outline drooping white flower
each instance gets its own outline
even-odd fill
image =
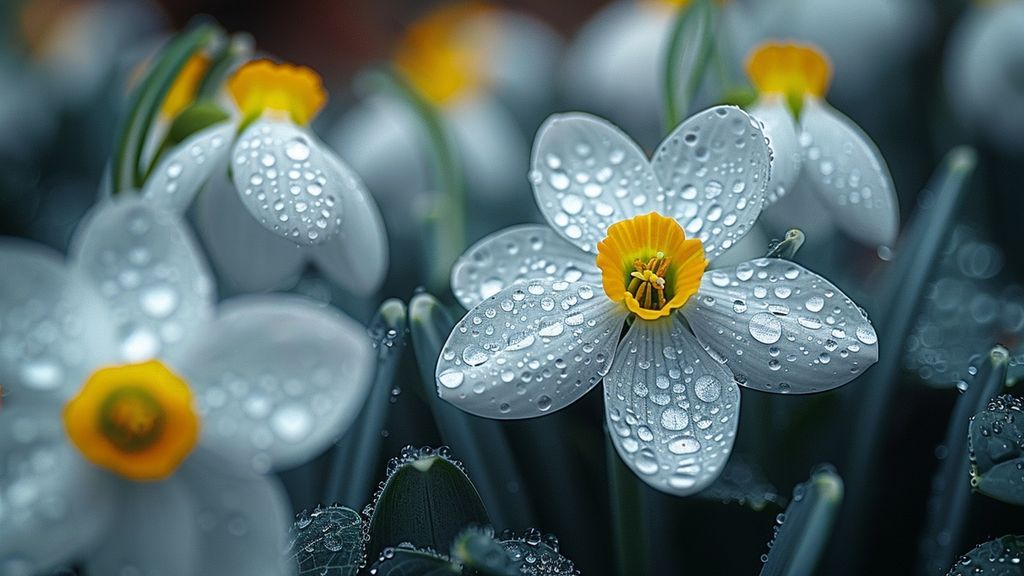
[[[620,456],[645,482],[662,491],[684,496],[701,490],[717,477],[730,453],[737,427],[740,385],[779,393],[807,393],[831,389],[850,381],[877,359],[877,336],[861,309],[828,281],[794,263],[776,259],[761,259],[705,272],[706,264],[734,245],[752,226],[761,210],[772,156],[759,124],[736,107],[717,107],[692,116],[664,140],[650,161],[628,136],[599,118],[577,113],[552,117],[542,126],[535,141],[531,176],[538,205],[550,226],[519,226],[496,233],[469,249],[452,270],[452,290],[470,312],[457,324],[441,352],[436,371],[438,395],[466,411],[490,418],[528,418],[552,412],[571,404],[603,380],[609,431]]]
[[[892,246],[898,234],[899,210],[893,183],[885,162],[874,143],[858,126],[823,100],[831,77],[830,62],[813,45],[767,42],[756,48],[747,60],[747,71],[760,96],[749,108],[750,113],[761,121],[774,153],[774,168],[766,190],[766,203],[771,204],[782,199],[786,206],[766,211],[767,217],[786,227],[820,226],[823,218],[860,242],[873,246]],[[788,201],[782,198],[794,192],[798,195]]]
[[[129,569],[148,574],[289,574],[289,567],[281,554],[291,510],[283,490],[268,470],[297,465],[318,454],[353,421],[369,388],[372,368],[370,344],[361,326],[328,307],[294,296],[250,296],[235,298],[215,307],[211,277],[191,235],[176,216],[136,197],[103,203],[83,222],[67,259],[40,246],[10,238],[0,242],[0,377],[4,394],[0,417],[0,573],[36,573],[79,557],[93,574],[117,574]]]

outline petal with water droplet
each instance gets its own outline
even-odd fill
[[[607,427],[620,458],[647,484],[664,492],[681,496],[695,493],[710,485],[720,474],[731,452],[737,428],[740,402],[739,389],[727,367],[711,358],[700,346],[679,315],[657,321],[636,321],[620,344],[612,368],[604,380]]]
[[[881,153],[867,135],[850,120],[821,100],[807,98],[801,116],[802,131],[801,139],[804,155],[804,171],[833,213],[834,221],[843,231],[862,243],[875,246],[891,246],[897,238],[899,221],[899,210],[892,180]]]
[[[260,472],[301,464],[324,450],[327,445],[345,431],[358,413],[369,390],[374,357],[365,328],[331,308],[297,296],[269,295],[238,297],[221,304],[218,317],[189,342],[189,346],[170,360],[175,369],[191,383],[204,424],[200,443],[224,456],[239,458]]]
[[[142,190],[143,197],[152,202],[155,206],[175,212],[182,213],[188,208],[196,194],[215,171],[226,171],[228,158],[236,125],[232,122],[223,122],[193,134],[164,156],[157,165]]]
[[[45,399],[56,403],[65,401],[76,392],[90,372],[100,365],[116,358],[115,334],[110,311],[90,281],[66,266],[62,256],[44,246],[13,238],[0,238],[0,269],[3,279],[0,283],[0,383],[4,394],[15,394],[25,399]]]
[[[5,406],[0,421],[0,574],[41,574],[76,557],[101,540],[109,523],[115,498],[113,489],[115,485],[108,473],[87,463],[66,440],[59,405],[19,398],[19,403]]]
[[[357,294],[368,295],[376,291],[384,280],[389,265],[388,240],[381,214],[376,203],[366,190],[361,186],[342,189],[342,205],[346,215],[344,223],[338,234],[329,240],[311,249],[312,258],[327,277],[339,285]],[[331,156],[326,157],[337,173],[344,174],[346,179],[358,182],[358,176],[349,168]]]
[[[228,574],[242,574],[254,576],[278,576],[290,573],[287,558],[281,554],[287,543],[287,527],[291,519],[291,507],[280,481],[271,475],[257,474],[248,469],[235,465],[206,450],[197,450],[182,465],[179,472],[200,512],[192,520],[201,533],[195,568],[189,573],[198,576],[220,576]]]
[[[162,356],[187,341],[191,331],[206,322],[212,313],[214,288],[206,263],[191,233],[177,215],[153,207],[146,199],[120,197],[100,205],[84,218],[71,245],[70,260],[74,268],[91,280],[106,302],[116,326],[120,360],[136,362]]]
[[[677,219],[689,236],[697,237],[703,242],[706,257],[711,260],[732,246],[749,231],[762,209],[765,187],[769,179],[771,164],[771,151],[758,122],[737,107],[719,106],[695,114],[678,126],[660,145],[653,157],[652,166],[664,190],[663,214]]]
[[[530,175],[538,205],[548,221],[559,234],[585,251],[596,253],[596,246],[606,235],[607,227],[615,222],[657,210],[658,183],[643,151],[625,134],[605,120],[582,113],[552,115],[539,130],[533,148],[532,167]]]
[[[437,390],[441,398],[470,413],[490,418],[513,419],[534,417],[555,411],[569,405],[595,386],[611,365],[617,339],[626,315],[625,307],[606,298],[600,286],[559,280],[536,280],[507,288],[482,302],[457,323],[442,350],[436,369]]]
[[[571,282],[580,281],[595,285],[601,285],[601,272],[596,268],[594,256],[569,243],[547,226],[530,224],[510,227],[485,237],[467,250],[453,266],[451,278],[452,292],[467,310],[512,285],[534,280],[563,280]]]
[[[364,193],[361,181],[349,170],[337,170],[341,163],[330,149],[311,132],[290,122],[263,119],[256,121],[244,131],[237,141],[232,153],[232,177],[243,203],[255,219],[269,230],[298,244],[309,245],[321,244],[340,232],[343,219],[343,199],[355,188]]]
[[[781,393],[814,393],[838,387],[855,378],[876,361],[878,356],[877,335],[865,314],[853,301],[827,280],[788,260],[764,258],[733,267],[705,272],[698,292],[682,310],[698,339],[712,355],[729,366],[740,384],[760,390]]]
[[[772,166],[765,190],[765,209],[787,194],[795,185],[800,174],[802,163],[802,151],[798,138],[797,127],[784,99],[780,96],[762,96],[748,111],[761,125],[772,152]]]
[[[203,240],[215,268],[228,285],[245,292],[257,292],[288,288],[295,284],[306,261],[306,252],[304,248],[266,229],[252,218],[226,174],[212,177],[197,202],[196,227]]]

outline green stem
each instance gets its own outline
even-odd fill
[[[795,488],[792,500],[784,515],[779,517],[780,522],[764,565],[760,573],[761,576],[810,576],[814,573],[828,540],[837,514],[843,499],[844,488],[843,481],[830,466],[822,466],[815,471],[807,482]]]
[[[665,134],[670,133],[685,117],[703,78],[710,54],[713,50],[712,31],[712,9],[710,0],[697,0],[689,6],[679,10],[671,30],[666,52],[663,58],[663,72],[662,100]]]
[[[616,573],[620,576],[646,573],[648,553],[647,546],[648,538],[643,510],[641,483],[631,471],[623,463],[606,432],[606,456],[609,479],[614,541],[616,554]]]

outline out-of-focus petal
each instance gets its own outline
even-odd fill
[[[618,347],[614,363],[604,382],[608,431],[621,458],[644,482],[661,491],[681,496],[698,492],[712,483],[722,471],[731,451],[737,428],[740,402],[739,389],[727,367],[711,358],[700,346],[680,316],[676,314],[660,321],[636,321]]]
[[[339,171],[340,162],[332,151],[311,132],[290,122],[262,119],[254,122],[238,138],[232,156],[233,181],[244,204],[254,218],[269,230],[298,244],[311,245],[323,243],[339,233],[344,218],[343,199],[356,189],[365,194],[362,182],[349,170]]]
[[[700,342],[714,355],[729,366],[740,384],[751,388],[778,393],[809,393],[827,390],[840,386],[855,378],[878,359],[877,336],[865,313],[841,291],[822,277],[788,260],[765,258],[741,264],[731,269],[718,269],[705,273],[698,293],[682,310]]]
[[[683,122],[664,140],[655,153],[652,162],[653,169],[664,190],[663,215],[675,218],[689,235],[702,240],[706,257],[711,260],[729,248],[748,232],[760,213],[764,199],[764,191],[770,175],[772,154],[758,122],[737,107],[717,106],[694,115]]]
[[[572,403],[595,386],[610,367],[618,336],[626,314],[625,307],[606,298],[601,287],[579,282],[536,280],[523,285],[511,286],[479,304],[456,325],[443,348],[435,371],[439,396],[469,413],[491,418],[512,419],[535,417],[558,410]]]
[[[256,473],[227,461],[208,451],[200,449],[191,455],[177,473],[186,485],[199,512],[192,520],[200,535],[195,565],[190,574],[197,576],[222,576],[232,574],[251,576],[283,576],[293,573],[294,569],[282,552],[287,544],[287,528],[292,520],[291,508],[283,488],[275,477]]]
[[[874,246],[892,246],[898,234],[899,208],[891,176],[878,149],[865,133],[850,120],[821,100],[807,98],[801,116],[802,133],[800,139],[804,149],[804,174],[813,184],[832,212],[833,220],[843,231],[863,243]]]
[[[200,445],[218,452],[222,457],[239,459],[261,472],[300,464],[320,453],[347,428],[361,408],[372,380],[373,356],[365,328],[331,308],[300,297],[269,295],[238,297],[221,304],[217,318],[189,341],[189,347],[171,359],[174,368],[191,383],[204,424]]]
[[[212,174],[218,170],[226,172],[230,148],[230,142],[236,127],[233,122],[223,122],[193,134],[162,158],[142,190],[143,197],[152,202],[154,206],[182,214],[189,206],[195,196]]]
[[[468,249],[458,260],[452,268],[451,281],[452,292],[467,310],[512,285],[533,280],[562,280],[570,282],[580,281],[595,285],[601,285],[601,272],[596,268],[594,256],[569,243],[553,231],[549,226],[528,224],[507,228],[484,238]]]
[[[49,403],[35,403],[15,397],[6,399],[0,419],[0,574],[28,574],[41,573],[78,557],[103,537],[110,520],[115,497],[110,475],[85,462],[64,437],[59,406]]]
[[[765,209],[783,197],[794,187],[800,174],[802,163],[802,151],[798,138],[797,127],[784,99],[778,96],[771,96],[759,100],[747,111],[762,124],[762,129],[771,149],[772,157],[771,173],[765,189]]]
[[[226,174],[214,176],[200,195],[197,203],[196,224],[216,270],[233,288],[247,292],[255,292],[286,288],[296,282],[306,260],[306,254],[302,247],[266,229],[252,218],[251,214],[247,211],[229,178]]]
[[[176,214],[154,208],[147,200],[135,197],[122,197],[103,203],[85,217],[73,241],[69,259],[73,267],[93,282],[106,302],[116,327],[121,360],[134,362],[166,354],[186,341],[190,332],[207,321],[211,314],[214,297],[213,284],[205,261],[190,232]]]
[[[659,185],[645,154],[627,135],[603,119],[580,113],[552,115],[538,131],[533,149],[532,168],[530,176],[539,208],[556,232],[585,251],[596,253],[596,245],[605,237],[608,226],[616,222],[659,209]]]
[[[341,201],[345,215],[341,230],[336,236],[323,243],[309,249],[312,257],[325,275],[339,285],[357,294],[368,295],[376,291],[383,281],[388,270],[389,260],[388,240],[381,214],[373,198],[361,186],[343,189]],[[353,180],[358,180],[358,176],[336,159],[330,157],[329,161],[335,164],[335,170]]]
[[[521,119],[526,120],[544,112],[544,108],[556,94],[558,69],[563,43],[557,32],[540,20],[522,13],[502,10],[495,15],[500,20],[498,29],[488,45],[488,63],[483,71],[488,77],[490,90]],[[490,14],[485,13],[481,20],[487,20]]]
[[[463,98],[444,108],[444,116],[454,141],[458,148],[460,164],[465,173],[467,194],[488,201],[502,200],[511,192],[524,188],[527,181],[522,169],[528,161],[529,153],[527,141],[511,114],[492,97],[478,95],[471,98]],[[422,153],[429,154],[425,148]]]
[[[62,402],[74,394],[92,370],[116,357],[115,333],[106,304],[88,280],[65,265],[62,257],[48,248],[25,241],[9,238],[0,238],[0,368],[0,385],[8,402],[17,397]]]

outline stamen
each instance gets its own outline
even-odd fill
[[[627,287],[627,291],[633,294],[640,306],[647,309],[658,310],[664,307],[666,303],[666,298],[665,294],[666,284],[665,276],[668,271],[671,262],[671,258],[666,257],[664,252],[659,251],[645,263],[637,257],[633,263],[634,271],[630,273],[630,277]]]

